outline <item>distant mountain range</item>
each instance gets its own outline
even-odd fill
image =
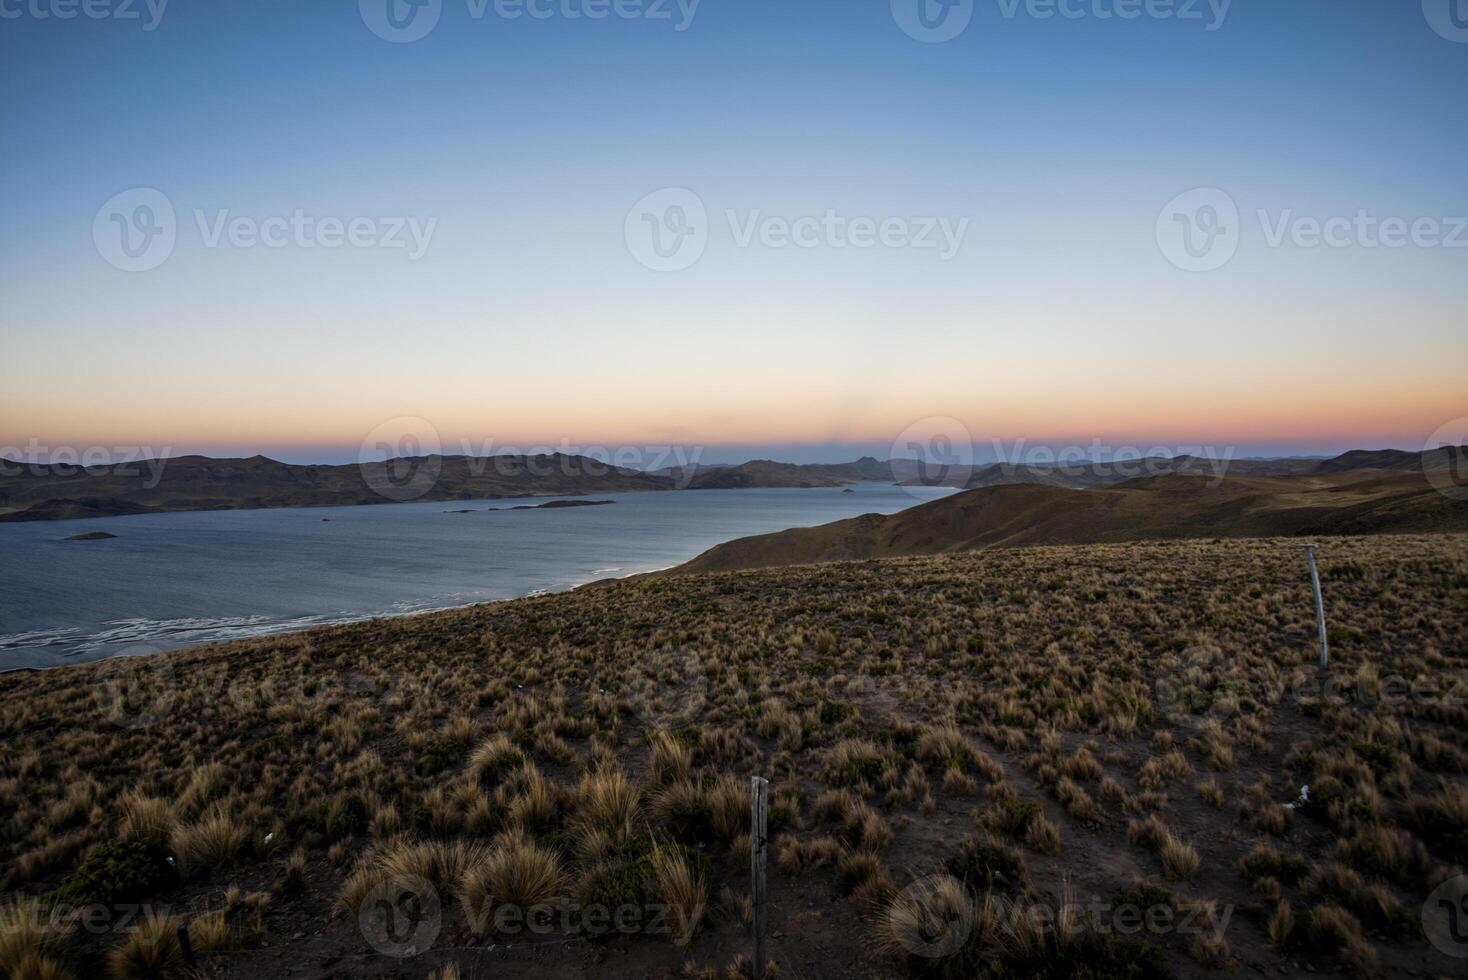
[[[908,460],[879,460],[871,456],[840,464],[797,464],[758,459],[736,465],[692,465],[648,472],[615,466],[580,455],[429,456],[360,465],[303,465],[282,463],[259,455],[242,460],[191,456],[88,468],[0,461],[0,521],[50,520],[176,511],[374,504],[411,500],[442,501],[619,492],[751,488],[831,487],[864,482],[938,485],[964,490],[1027,483],[1075,490],[1113,487],[1145,475],[1201,476],[1217,480],[1220,465],[1229,477],[1324,476],[1362,471],[1407,472],[1449,464],[1444,449],[1428,454],[1383,450],[1350,452],[1332,459],[1212,460],[1193,456],[1065,465],[1018,465],[998,463],[977,468],[936,468]]]
[[[1132,479],[1113,486],[1082,490],[1033,482],[981,486],[888,516],[870,514],[824,525],[738,539],[717,546],[685,564],[658,576],[857,559],[931,554],[998,546],[1119,542],[1146,539],[1244,537],[1426,532],[1468,532],[1468,493],[1447,495],[1426,474],[1451,462],[1442,451],[1425,454],[1391,452],[1355,452],[1311,465],[1308,473],[1214,477],[1181,472]],[[1468,488],[1468,454],[1464,454],[1465,472],[1458,473],[1457,485]]]
[[[673,489],[671,479],[574,455],[554,454],[535,456],[431,456],[359,465],[295,465],[257,456],[246,459],[219,459],[200,456],[89,468],[7,463],[0,467],[0,521],[43,520],[170,511],[377,504],[410,500],[441,501]]]
[[[862,482],[900,483],[894,474],[893,462],[864,457],[854,462],[841,464],[795,464],[764,460],[753,460],[739,465],[675,467],[658,472],[671,478],[678,487],[689,489],[726,489],[764,487],[830,487]],[[907,476],[898,463],[900,473]]]
[[[895,482],[893,464],[869,456],[851,463],[805,465],[759,460],[733,465],[675,467],[649,472],[614,466],[580,455],[550,454],[530,456],[430,456],[359,465],[300,465],[283,463],[261,456],[233,460],[191,456],[90,468],[0,461],[0,521],[50,520],[176,511],[374,504],[412,500],[441,501],[618,492],[750,488],[832,487],[862,482]],[[896,476],[909,475],[899,462]]]

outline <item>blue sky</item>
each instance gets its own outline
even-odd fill
[[[0,1],[0,81],[5,82],[0,332],[12,381],[0,397],[0,444],[173,446],[176,451],[257,452],[298,459],[349,459],[372,428],[400,415],[430,420],[445,446],[677,442],[707,446],[706,459],[759,453],[824,460],[885,449],[907,425],[928,417],[959,418],[980,446],[996,439],[1118,445],[1228,444],[1242,453],[1331,451],[1365,443],[1417,446],[1437,425],[1464,414],[1468,247],[1270,247],[1257,214],[1449,220],[1468,213],[1468,45],[1437,34],[1417,2],[1235,0],[1224,17],[1200,2],[1200,20],[1104,17],[1116,0],[1073,2],[1074,19],[976,1],[970,26],[947,43],[920,43],[902,31],[888,2],[702,0],[691,17],[669,0],[668,17],[582,17],[588,0],[555,0],[550,18],[511,18],[444,0],[436,28],[414,43],[390,43],[371,32],[357,3],[170,1],[157,21],[140,0],[137,20],[54,17],[62,0]],[[830,210],[847,219],[967,222],[961,249],[947,259],[926,248],[738,245],[740,223],[819,216]],[[434,229],[419,258],[399,248],[208,245],[208,228],[224,214],[258,223],[274,216],[370,220],[379,235],[400,218]],[[1154,226],[1166,202],[1193,188],[1221,188],[1241,211],[1237,255],[1206,274],[1179,270],[1160,250]],[[690,269],[659,273],[640,264],[623,231],[630,207],[660,188],[688,188],[708,208],[708,247]],[[157,188],[177,211],[177,244],[158,268],[123,272],[98,252],[92,224],[106,201],[133,188]]]

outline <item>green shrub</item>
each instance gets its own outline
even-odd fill
[[[161,852],[137,841],[128,842],[108,840],[93,847],[67,879],[49,897],[57,903],[77,907],[92,905],[109,905],[149,897],[156,894],[176,877]]]
[[[947,859],[946,866],[949,873],[975,890],[1000,886],[1012,891],[1022,890],[1028,882],[1027,871],[1020,853],[1016,850],[993,842],[971,837],[962,842],[958,851]]]
[[[341,840],[362,832],[368,827],[369,817],[365,802],[357,794],[349,794],[336,800],[330,808],[326,822],[327,835],[333,840]]]
[[[580,898],[585,907],[604,909],[615,915],[619,909],[636,908],[641,914],[638,922],[652,915],[650,907],[660,902],[656,892],[656,874],[653,858],[654,849],[659,849],[675,858],[683,861],[705,880],[709,880],[711,873],[710,861],[697,850],[671,840],[663,834],[640,836],[629,840],[601,871],[593,874],[582,888]]]

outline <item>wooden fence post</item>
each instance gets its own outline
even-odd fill
[[[768,798],[768,779],[754,775],[751,780],[752,815],[751,834],[751,862],[754,945],[753,980],[764,980],[766,969],[766,951],[765,946],[767,915],[766,870]]]
[[[1312,546],[1305,547],[1313,589],[1317,616],[1319,636],[1319,670],[1324,673],[1328,668],[1329,659],[1327,629],[1320,581]]]

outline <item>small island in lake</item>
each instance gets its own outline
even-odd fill
[[[607,500],[556,500],[536,505],[521,505],[505,508],[488,508],[489,511],[519,511],[539,509],[562,509],[567,508],[612,505],[617,501]]]
[[[64,539],[67,541],[89,541],[111,539],[117,538],[117,535],[111,533],[100,531],[93,531],[70,536]]]
[[[610,505],[617,502],[609,500],[556,500],[537,505],[520,505],[510,509],[516,510],[543,509],[556,509],[578,507]]]

